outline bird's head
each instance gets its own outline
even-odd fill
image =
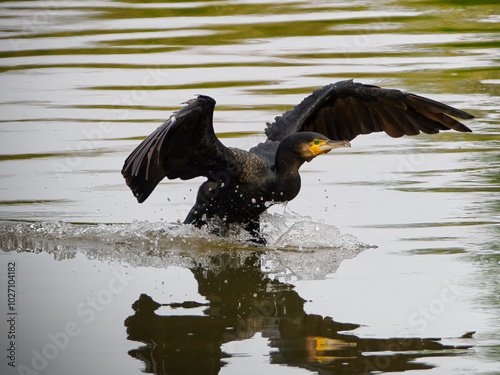
[[[334,141],[319,133],[311,132],[299,132],[288,137],[293,145],[292,147],[298,152],[303,160],[309,162],[317,156],[328,152],[335,148],[344,147],[350,147],[350,141]]]

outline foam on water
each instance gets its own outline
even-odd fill
[[[198,229],[190,225],[174,223],[139,221],[123,224],[77,224],[61,222],[38,222],[34,223],[0,222],[0,249],[5,252],[13,251],[22,252],[45,252],[53,254],[56,260],[74,258],[78,253],[85,254],[88,258],[125,263],[135,266],[150,266],[159,267],[178,266],[185,267],[202,266],[213,271],[244,264],[247,258],[258,253],[260,258],[259,263],[262,271],[283,279],[323,278],[337,269],[341,261],[355,256],[368,247],[351,235],[342,235],[336,226],[320,223],[293,213],[288,213],[284,215],[270,214],[263,216],[263,233],[268,243],[266,247],[254,245],[248,241],[249,235],[244,230],[233,229],[224,237],[211,234],[211,228]]]
[[[298,250],[344,248],[365,248],[370,246],[359,241],[355,236],[348,234],[342,234],[336,226],[321,221],[317,222],[310,217],[287,211],[283,214],[263,214],[261,219],[262,223],[262,228],[268,242],[268,247],[273,248],[286,248]]]

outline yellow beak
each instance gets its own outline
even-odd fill
[[[316,156],[322,154],[327,153],[333,149],[335,148],[344,147],[351,147],[351,145],[349,141],[340,141],[324,140],[320,140],[318,144],[313,144],[310,148],[310,149],[315,157]]]

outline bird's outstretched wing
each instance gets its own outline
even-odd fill
[[[275,122],[267,125],[266,133],[270,141],[280,141],[290,134],[301,131],[313,131],[324,134],[333,140],[351,140],[358,135],[384,131],[392,137],[400,137],[404,135],[415,135],[421,132],[432,134],[451,129],[463,132],[470,132],[470,129],[453,118],[470,119],[475,116],[433,100],[409,93],[354,82],[350,80],[328,85],[315,91],[294,108],[275,118]]]
[[[233,154],[216,137],[213,127],[213,112],[215,104],[215,100],[207,96],[199,96],[195,99],[190,100],[187,105],[173,115],[145,139],[131,154],[125,161],[122,172],[127,184],[133,192],[139,203],[145,201],[160,181],[165,177],[172,179],[178,178],[189,179],[199,176],[205,176],[212,179],[220,171],[226,171],[234,167]]]

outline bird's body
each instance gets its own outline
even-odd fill
[[[233,223],[247,224],[258,218],[277,194],[279,181],[272,169],[272,165],[266,160],[247,151],[236,149],[230,149],[238,168],[231,170],[223,171],[209,179],[200,186],[195,204],[186,218],[185,223],[190,223],[201,226],[211,219],[220,219],[228,224]]]
[[[259,216],[272,204],[292,200],[300,191],[300,180],[299,169],[304,162],[337,147],[349,146],[349,141],[361,134],[383,131],[393,137],[418,134],[422,131],[431,134],[450,129],[466,132],[471,130],[450,116],[467,119],[474,117],[467,113],[435,101],[412,94],[346,81],[320,88],[291,110],[276,118],[274,123],[268,125],[266,132],[268,139],[248,151],[225,147],[215,135],[212,122],[215,100],[206,96],[199,96],[173,115],[142,142],[126,160],[122,171],[127,183],[140,203],[144,201],[164,177],[188,179],[203,175],[208,179],[200,187],[195,204],[185,219],[185,223],[200,227],[214,220],[225,226],[234,223],[242,225],[259,241]]]

